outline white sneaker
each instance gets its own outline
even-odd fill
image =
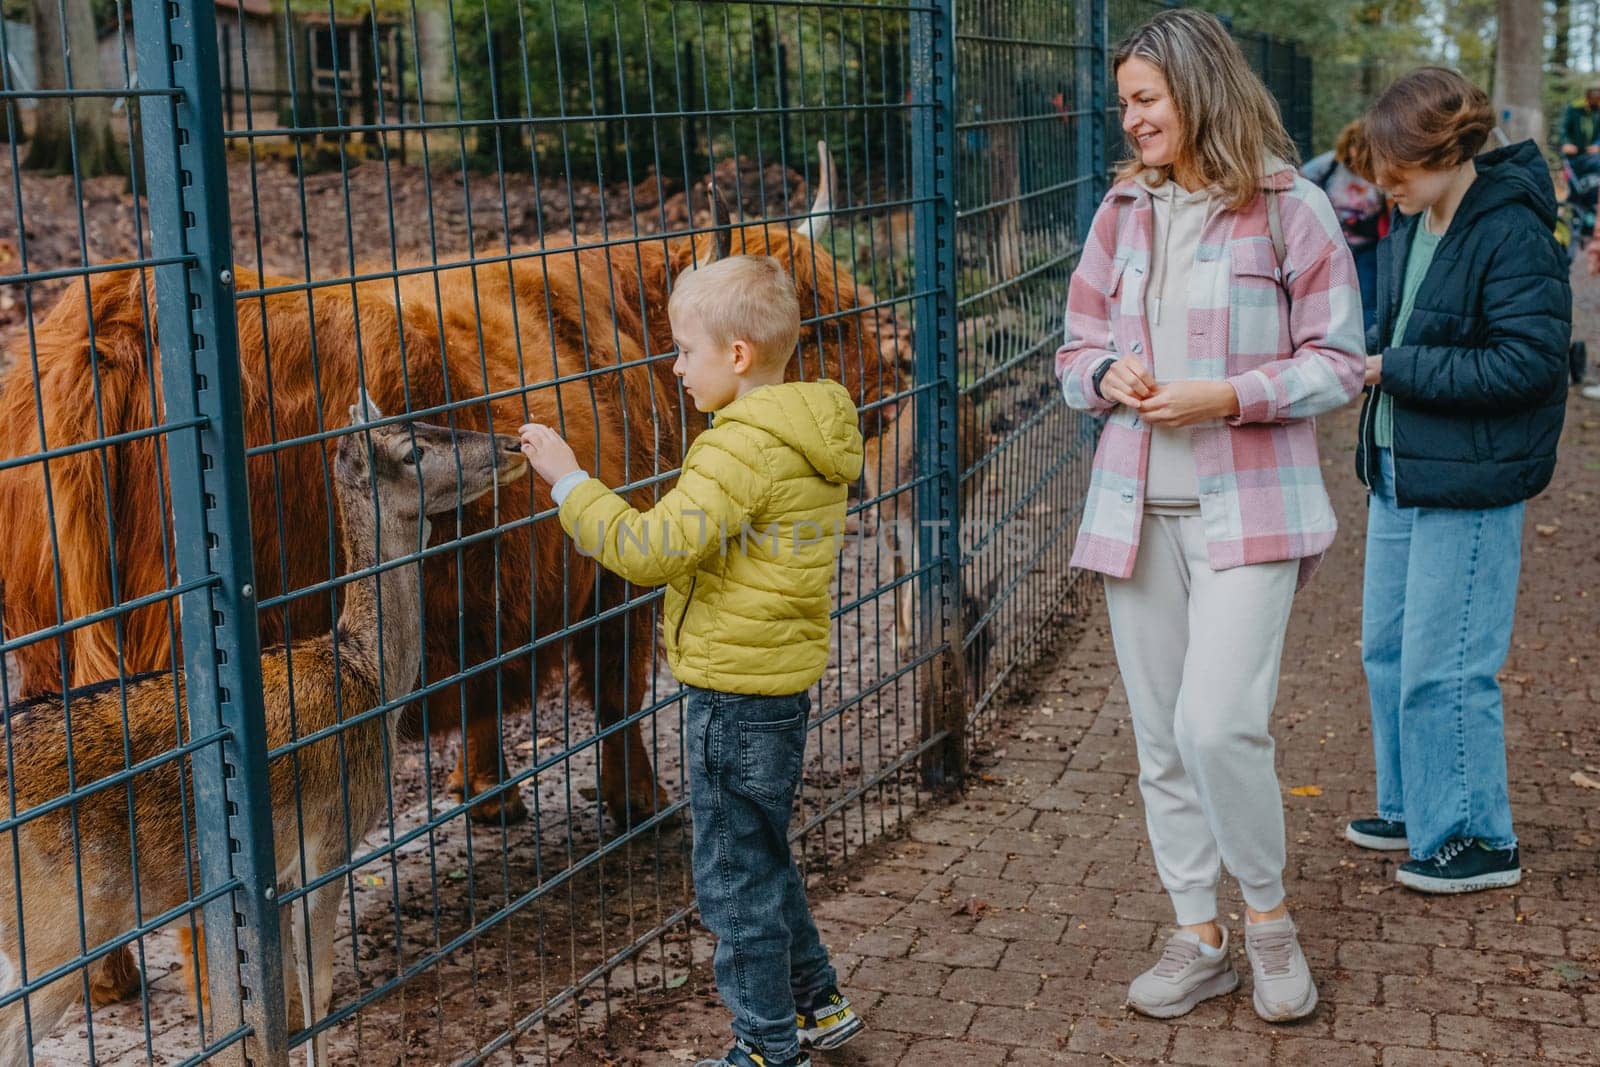
[[[1257,1015],[1269,1022],[1284,1022],[1303,1018],[1313,1011],[1317,1003],[1317,991],[1291,919],[1287,916],[1277,920],[1246,924],[1246,952],[1251,964],[1254,982],[1253,1002]]]
[[[1229,959],[1227,931],[1224,927],[1222,948],[1213,954],[1207,947],[1204,951],[1198,935],[1181,929],[1166,943],[1161,957],[1154,967],[1140,975],[1131,983],[1127,997],[1128,1005],[1143,1014],[1157,1018],[1174,1018],[1188,1013],[1204,1000],[1231,992],[1238,986],[1239,978]]]
[[[1600,401],[1600,384],[1581,387],[1580,394],[1585,399]]]

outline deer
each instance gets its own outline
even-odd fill
[[[260,654],[267,742],[279,754],[268,767],[278,898],[350,862],[352,848],[375,827],[386,807],[399,720],[423,659],[419,561],[404,559],[428,544],[432,516],[455,509],[526,474],[517,438],[385,418],[364,390],[348,410],[354,431],[337,437],[332,464],[346,571],[351,576],[333,632],[270,648]],[[188,737],[183,677],[160,672],[42,697],[8,708],[3,725],[10,752],[0,775],[0,795],[12,796],[0,861],[0,1002],[0,1064],[26,1063],[30,1046],[48,1035],[77,1001],[85,984],[79,967],[30,989],[30,975],[45,977],[152,916],[180,908],[194,897],[193,826],[182,798],[190,794],[186,763],[173,757],[139,773],[131,783],[94,784],[170,751]],[[345,878],[331,878],[280,908],[284,973],[291,1020],[297,1012],[308,1029],[329,1013],[334,943]],[[327,1065],[326,1041],[320,1033],[307,1044],[307,1063]],[[34,810],[72,793],[73,803]]]

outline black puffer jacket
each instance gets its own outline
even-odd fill
[[[1379,293],[1375,337],[1369,334],[1369,350],[1383,352],[1381,389],[1393,397],[1395,493],[1401,507],[1490,508],[1525,500],[1543,490],[1551,479],[1564,416],[1571,326],[1571,295],[1567,265],[1553,236],[1557,205],[1547,167],[1532,140],[1483,154],[1475,161],[1479,172],[1440,243],[1419,292],[1401,344],[1388,345],[1401,299],[1406,260],[1420,216],[1396,216],[1391,233],[1379,244]],[[1370,488],[1377,461],[1373,432],[1376,391],[1368,388],[1361,415],[1356,471]]]

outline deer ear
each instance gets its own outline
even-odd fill
[[[349,407],[350,424],[354,426],[381,419],[385,416],[368,392],[363,387],[360,391],[357,403]]]

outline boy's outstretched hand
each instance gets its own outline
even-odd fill
[[[543,480],[552,485],[565,475],[581,470],[573,451],[555,430],[543,424],[529,423],[520,427],[521,450],[534,470]]]

